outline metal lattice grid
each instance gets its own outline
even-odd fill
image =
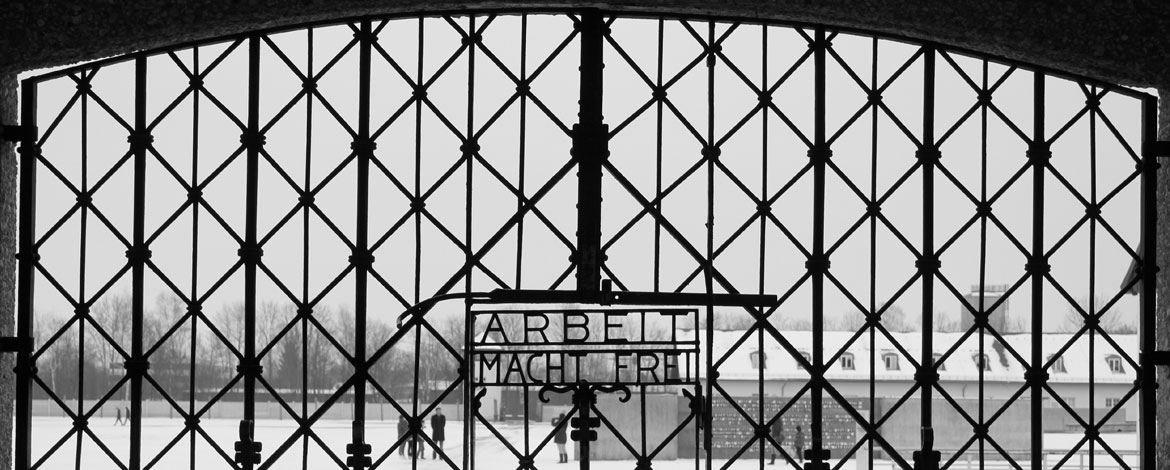
[[[1152,403],[1152,332],[1152,288],[1125,294],[1154,280],[1153,253],[1154,164],[1142,145],[1152,139],[1154,98],[1122,88],[951,49],[808,25],[753,24],[702,18],[640,18],[586,11],[548,14],[381,17],[256,33],[107,60],[30,78],[23,85],[24,120],[40,132],[22,145],[19,335],[34,338],[34,351],[20,354],[17,467],[98,466],[149,468],[159,465],[257,467],[381,467],[402,447],[435,446],[420,430],[442,401],[467,403],[464,312],[437,309],[398,325],[397,314],[432,297],[502,288],[595,291],[609,278],[619,291],[780,294],[775,306],[738,310],[708,306],[703,335],[705,426],[693,429],[694,455],[709,468],[758,462],[777,450],[792,467],[804,460],[767,433],[776,422],[807,425],[809,464],[888,461],[906,469],[935,457],[945,469],[971,458],[999,460],[1014,468],[1063,466],[1086,448],[1090,465],[1132,466],[1099,434],[1133,400]],[[979,366],[975,405],[960,398],[942,370],[971,350],[1021,375],[1002,401],[984,396],[992,381]],[[757,368],[745,394],[722,371],[751,350],[798,364],[796,392],[778,392],[766,366]],[[1089,371],[1087,410],[1070,403],[1055,386],[1054,364],[1087,347]],[[1112,351],[1130,388],[1103,411],[1092,405],[1098,377],[1096,350]],[[1085,437],[1055,456],[1044,443],[1046,408],[1065,413]],[[913,377],[879,411],[879,372],[888,355]],[[855,364],[868,373],[867,393],[845,395],[841,358],[868,342]],[[159,445],[143,436],[146,407],[161,405],[175,434]],[[1026,308],[1031,334],[1011,336],[992,314],[1009,303]],[[46,436],[31,417],[33,399],[73,421],[63,432]],[[1003,417],[1017,412],[1032,418],[1023,448],[1005,447]],[[959,446],[935,445],[936,415],[970,425]],[[1065,342],[1045,335],[1057,309],[1074,313],[1077,326]],[[933,333],[947,303],[972,324],[949,336]],[[891,325],[900,303],[920,310],[917,334],[901,334]],[[273,412],[297,425],[259,440],[253,423]],[[386,415],[409,423],[393,442],[366,437]],[[1140,311],[1142,338],[1126,341],[1110,318]],[[718,321],[737,316],[745,329],[715,350]],[[473,445],[440,454],[450,468],[469,468]],[[838,418],[861,429],[854,436],[832,437],[823,424]],[[353,432],[325,434],[325,421],[348,412]],[[94,422],[126,407],[130,425],[114,429]],[[240,429],[209,429],[203,419],[242,416]],[[1008,284],[990,300],[985,286],[972,298],[962,285]],[[1145,449],[1153,438],[1149,419],[1140,422]]]

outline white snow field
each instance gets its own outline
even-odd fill
[[[207,442],[207,436],[215,440],[230,460],[238,432],[238,420],[208,419],[199,423],[207,435],[196,435],[193,449],[191,433],[185,433],[182,419],[144,418],[143,423],[143,468],[164,470],[232,468],[223,456]],[[113,418],[96,418],[88,427],[109,451],[103,450],[87,433],[81,440],[81,462],[76,461],[78,446],[77,434],[72,434],[51,455],[43,455],[73,428],[71,419],[56,417],[34,417],[32,451],[39,470],[84,469],[117,469],[123,467],[110,458],[110,452],[124,464],[129,452],[129,426],[115,426]],[[344,468],[345,444],[351,441],[350,422],[343,420],[323,420],[311,427],[320,439],[297,439],[268,469],[317,469]],[[518,467],[517,458],[481,424],[477,429],[473,469],[512,470]],[[297,429],[292,420],[257,420],[254,437],[264,445],[262,453],[266,466],[274,451]],[[373,446],[373,459],[377,462],[398,437],[394,421],[369,421],[365,440]],[[432,450],[428,447],[425,458],[416,461],[395,451],[375,468],[423,470],[452,469],[445,461],[432,459]],[[1106,442],[1134,469],[1137,463],[1137,434],[1102,434]],[[535,469],[577,469],[573,445],[569,445],[570,463],[559,463],[555,445],[549,442],[533,460]],[[1079,434],[1047,434],[1044,441],[1051,453],[1046,456],[1045,467],[1050,468],[1060,461],[1059,449],[1070,449],[1084,436]],[[444,446],[457,469],[462,467],[462,421],[449,420],[447,430],[448,440]],[[748,469],[761,467],[756,447],[728,467],[725,460],[713,460],[712,468]],[[494,423],[500,433],[513,445],[524,446],[524,428],[520,422]],[[653,470],[696,470],[694,459],[654,460]],[[636,462],[631,459],[622,461],[592,461],[590,467],[596,470],[634,470]],[[1061,467],[1074,470],[1091,468],[1087,445]],[[1108,469],[1123,468],[1098,445],[1093,462],[1095,468]],[[532,448],[552,430],[548,423],[532,423],[529,429]],[[968,451],[973,459],[961,458],[950,468],[965,470],[980,468],[974,451]],[[839,466],[843,470],[865,469],[868,462],[853,459]],[[984,468],[997,469],[1014,468],[1004,460],[988,460]],[[891,460],[874,460],[873,469],[898,468]],[[158,459],[153,457],[181,434],[179,441]],[[763,461],[765,469],[788,469],[779,458],[774,466]],[[1014,456],[1025,470],[1030,467],[1026,456]],[[332,449],[339,462],[323,450],[322,444]],[[944,451],[944,462],[952,455]],[[866,452],[867,445],[858,453]]]

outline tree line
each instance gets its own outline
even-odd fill
[[[181,403],[193,394],[199,402],[217,395],[237,374],[244,347],[244,302],[227,303],[193,321],[184,302],[176,296],[161,294],[143,308],[143,350],[149,354],[149,379],[142,389],[146,399],[163,399],[163,392]],[[356,324],[353,311],[346,307],[317,305],[308,316],[298,318],[296,305],[261,300],[255,308],[255,342],[267,387],[257,386],[257,400],[270,401],[273,391],[286,401],[299,401],[305,392],[314,401],[330,395],[355,373],[351,360],[356,342]],[[75,399],[83,391],[84,399],[98,399],[108,394],[126,375],[124,364],[131,350],[132,326],[132,297],[127,293],[106,295],[89,307],[90,322],[79,322],[54,312],[38,313],[34,336],[38,347],[51,340],[36,362],[42,387],[34,386],[34,398],[49,398],[48,388],[58,399]],[[437,396],[458,377],[458,360],[435,337],[440,334],[457,353],[462,355],[462,315],[431,318],[430,328],[408,332],[369,369],[369,376],[396,400],[408,401],[413,395],[417,375],[420,396]],[[368,354],[377,350],[398,330],[393,324],[395,314],[368,313],[365,333]],[[224,396],[230,400],[242,395],[242,382],[237,382]],[[115,400],[129,398],[129,387],[123,383],[114,393]],[[372,388],[368,394],[376,400],[378,392]]]

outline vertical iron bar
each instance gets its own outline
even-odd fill
[[[770,413],[766,413],[765,409],[769,402],[765,394],[764,385],[764,370],[766,366],[767,355],[764,350],[764,331],[762,327],[757,333],[757,352],[760,363],[757,372],[757,392],[760,400],[757,410],[757,422],[763,425],[768,422]],[[761,130],[760,159],[761,163],[760,178],[761,186],[759,200],[764,201],[768,200],[768,167],[767,163],[768,149],[768,116],[770,112],[765,103],[761,100]],[[766,279],[765,271],[767,218],[761,215],[759,219],[759,237],[758,274],[757,294],[763,295],[765,291]],[[768,73],[767,25],[761,25],[760,61],[761,69],[760,90],[769,90]],[[760,465],[762,469],[765,450],[770,450],[771,455],[775,456],[776,451],[766,439],[762,439],[760,449]],[[763,313],[764,308],[759,308],[758,312]]]
[[[198,311],[194,308],[194,302],[199,302],[198,279],[199,213],[200,206],[198,201],[193,201],[191,205],[192,217],[191,246],[191,275],[189,297],[193,305],[188,307],[192,314],[190,318],[191,324],[189,377],[188,416],[194,416],[196,412],[196,391],[198,336]],[[191,133],[192,139],[191,184],[193,188],[199,186],[198,165],[199,157],[199,116],[200,94],[198,90],[192,90],[192,122]],[[191,470],[197,469],[196,444],[197,432],[190,432],[190,440],[189,457]],[[201,73],[198,48],[193,48],[192,53],[192,72],[196,77]]]
[[[249,38],[248,107],[248,118],[246,134],[244,143],[246,148],[245,245],[240,254],[243,259],[245,279],[244,330],[244,355],[242,368],[244,387],[244,420],[251,424],[255,418],[255,396],[256,378],[258,363],[255,340],[256,332],[257,280],[257,265],[259,261],[259,248],[257,243],[258,189],[259,136],[260,53],[260,37],[254,36]],[[255,467],[252,459],[247,459],[243,466],[244,470],[251,470]],[[254,435],[247,437],[246,442],[254,442]]]
[[[706,344],[704,371],[703,378],[705,376],[703,404],[701,419],[702,423],[703,443],[706,470],[712,470],[713,434],[712,426],[713,420],[713,404],[715,375],[716,371],[713,358],[715,353],[714,344],[714,308],[708,304],[706,310],[705,340]],[[699,333],[696,332],[696,339]]]
[[[579,121],[573,128],[573,154],[578,166],[578,207],[577,245],[575,260],[577,264],[577,290],[584,292],[594,292],[599,291],[603,258],[601,239],[601,209],[602,163],[608,156],[608,127],[603,124],[602,110],[604,21],[600,12],[595,10],[585,10],[580,15],[580,35],[581,53],[580,62]]]
[[[19,245],[20,255],[18,261],[19,276],[16,336],[33,342],[33,284],[35,269],[39,256],[35,245],[36,161],[39,148],[35,130],[26,134],[19,149],[20,159],[20,209]],[[31,348],[25,347],[17,351],[16,362],[17,380],[15,394],[15,422],[16,436],[14,454],[14,468],[23,469],[30,468],[32,463],[31,452],[32,423],[31,418],[31,377],[35,369],[31,355]],[[37,103],[37,85],[28,79],[22,83],[21,110],[21,124],[35,128]]]
[[[519,113],[517,165],[517,184],[518,194],[516,207],[517,213],[524,210],[524,196],[526,188],[525,184],[527,127],[527,115],[528,95],[526,91],[519,96]],[[521,289],[523,276],[524,218],[520,218],[516,225],[516,255],[514,289]],[[528,84],[527,50],[528,38],[528,15],[521,15],[520,47],[520,80],[527,88]]]
[[[86,259],[87,253],[86,247],[89,207],[84,205],[79,210],[80,224],[79,260],[77,268],[79,276],[77,300],[82,306],[87,304],[85,286]],[[84,195],[89,193],[88,165],[89,161],[88,148],[88,113],[89,95],[83,94],[80,101],[81,111],[81,146],[80,150],[81,168],[81,191]],[[78,372],[78,382],[77,411],[79,415],[85,413],[85,366],[85,322],[78,318],[78,343],[77,348]],[[83,433],[77,433],[75,466],[77,470],[81,470],[82,464],[83,443],[82,439]],[[82,73],[81,80],[87,80],[92,76],[92,72],[88,74]]]
[[[145,57],[141,56],[135,60],[135,120],[134,131],[135,135],[131,137],[134,169],[133,222],[133,241],[131,261],[132,269],[132,302],[131,311],[132,319],[131,360],[134,364],[130,368],[131,402],[130,445],[129,470],[137,470],[141,468],[141,431],[142,390],[144,370],[143,343],[145,252],[145,211],[147,146],[144,140],[148,130],[146,113],[147,83],[147,63]]]
[[[1155,155],[1146,150],[1141,157],[1142,177],[1141,181],[1142,201],[1141,211],[1142,253],[1140,294],[1140,339],[1141,359],[1139,413],[1139,439],[1140,469],[1157,469],[1157,424],[1154,418],[1157,410],[1156,398],[1157,376],[1153,358],[1156,347],[1156,308],[1155,297],[1157,290],[1157,239],[1158,188],[1157,177],[1159,164]],[[1143,149],[1157,140],[1157,98],[1148,97],[1143,101],[1142,118],[1142,133]]]
[[[302,231],[303,235],[302,258],[302,283],[301,304],[306,313],[311,313],[309,290],[310,281],[311,207],[304,205],[302,215]],[[300,341],[301,417],[308,416],[308,392],[310,388],[308,375],[309,323],[307,315],[300,318]],[[303,187],[306,192],[311,188],[312,176],[312,132],[314,93],[307,93],[305,97],[306,103],[305,128],[305,155]],[[306,77],[315,77],[313,54],[314,47],[313,29],[309,28],[306,33]],[[301,438],[302,444],[302,470],[308,470],[309,436]]]
[[[813,161],[814,186],[813,203],[813,249],[811,263],[809,267],[812,272],[812,352],[810,429],[811,439],[811,458],[806,464],[806,468],[819,469],[822,461],[823,443],[823,401],[824,351],[824,276],[829,264],[825,252],[825,214],[826,162],[829,150],[826,140],[826,69],[827,41],[825,31],[821,26],[815,29],[814,60],[814,147],[809,151]]]
[[[475,395],[476,391],[473,382],[473,368],[475,364],[471,361],[475,354],[473,340],[475,329],[474,319],[469,302],[464,302],[464,356],[461,371],[464,385],[463,428],[463,448],[462,469],[473,470],[475,461],[473,454],[475,446],[473,445],[475,437],[473,421],[478,408]]]
[[[878,219],[875,214],[869,218],[869,245],[870,249],[869,278],[869,315],[874,315],[877,311],[876,299],[877,283],[877,229]],[[870,202],[876,204],[878,200],[878,134],[879,106],[873,105],[871,109],[871,149]],[[876,326],[868,326],[869,352],[869,400],[868,423],[876,423],[876,338],[877,330]],[[878,69],[879,59],[878,40],[875,36],[871,43],[871,52],[872,56],[871,65],[870,90],[877,90],[879,85],[878,80]],[[868,439],[866,463],[873,469],[874,453],[874,439]]]
[[[421,96],[415,100],[414,166],[412,202],[421,201],[422,191],[421,187],[422,143],[422,129],[423,125],[422,112],[424,105],[423,97]],[[414,210],[415,248],[413,298],[415,304],[420,303],[422,254],[422,210]],[[421,93],[426,91],[423,87],[424,79],[423,75],[424,53],[425,20],[420,17],[417,21],[418,30],[417,39],[417,59],[414,83]]]
[[[361,448],[364,444],[365,394],[368,367],[366,363],[366,327],[368,272],[373,259],[369,251],[368,233],[369,219],[369,168],[375,144],[370,137],[370,93],[372,44],[375,39],[370,20],[366,19],[360,23],[358,95],[358,136],[354,147],[357,154],[356,223],[355,247],[351,262],[355,265],[355,295],[354,364],[355,370],[352,432],[354,451],[351,467],[357,470],[365,468],[364,460],[365,456]]]
[[[579,394],[588,396],[582,400],[574,396],[574,401],[578,404],[581,422],[584,427],[578,429],[589,430],[589,422],[591,415],[591,407],[596,398],[594,392],[588,383],[581,382],[576,385],[575,395]],[[581,454],[579,457],[579,470],[590,470],[591,450],[591,439],[586,436],[582,436],[583,438],[578,441]]]
[[[1033,221],[1032,258],[1029,262],[1032,279],[1032,320],[1031,355],[1028,369],[1031,373],[1031,459],[1032,468],[1043,468],[1043,411],[1041,406],[1043,393],[1043,382],[1040,377],[1043,363],[1043,282],[1046,263],[1044,244],[1044,188],[1046,157],[1048,150],[1044,135],[1045,115],[1044,105],[1045,93],[1045,75],[1034,71],[1034,126],[1030,152],[1033,165]]]
[[[469,270],[465,278],[464,287],[465,292],[472,292],[472,280],[471,271],[473,259],[471,250],[473,229],[473,168],[474,154],[478,149],[474,142],[475,66],[476,50],[479,38],[475,16],[469,16],[467,32],[469,36],[467,52],[468,57],[467,92],[465,135],[467,140],[462,146],[466,174],[465,185],[465,235],[464,246],[469,247],[466,253],[465,262]],[[415,397],[413,403],[412,416],[418,419],[419,363],[418,349],[421,345],[421,326],[415,326],[415,375],[413,392]],[[464,423],[469,435],[465,440],[465,448],[474,449],[474,427],[471,420],[476,414],[472,409]],[[424,49],[422,45],[423,35],[420,22],[419,41],[419,83],[421,84]],[[418,448],[412,460],[412,469],[418,469]],[[465,452],[465,461],[470,461],[474,466],[474,457],[468,457],[469,452]],[[469,304],[465,303],[468,319],[472,319]],[[465,401],[465,410],[470,408],[470,401]],[[465,335],[470,334],[466,330],[469,323],[465,322]],[[466,370],[470,375],[470,364]],[[416,165],[416,173],[420,167]],[[416,128],[421,127],[421,123]]]
[[[978,314],[982,315],[986,307],[985,289],[987,278],[987,216],[981,218],[979,274],[978,286]],[[987,185],[988,177],[987,173],[988,151],[987,139],[988,135],[988,106],[984,105],[981,109],[981,143],[980,147],[981,179],[981,201],[987,205]],[[978,371],[977,385],[978,393],[978,422],[981,426],[986,422],[984,398],[985,388],[985,371],[981,366]],[[985,93],[988,88],[989,73],[988,61],[983,59],[981,70],[982,77],[981,88]],[[985,346],[986,328],[978,327],[978,352],[981,358],[985,355]],[[984,469],[983,455],[986,449],[986,440],[981,438],[978,441],[979,468]]]
[[[663,178],[663,129],[664,101],[660,99],[655,104],[656,111],[655,162],[655,210],[662,214]],[[654,218],[654,230],[653,241],[654,245],[653,272],[653,291],[658,292],[660,288],[661,272],[662,246],[661,242],[662,224],[658,218]],[[659,17],[657,24],[656,85],[660,90],[663,86],[664,64],[665,20]]]
[[[715,47],[714,22],[708,20],[707,53],[706,62],[708,83],[707,98],[707,136],[703,153],[706,159],[707,175],[707,190],[706,241],[704,271],[704,289],[707,294],[713,294],[713,260],[714,188],[714,160],[715,156],[714,125],[714,83]],[[717,379],[713,354],[708,354],[706,358],[707,364],[707,383],[708,411],[706,416],[710,420],[713,415],[714,394],[713,387]],[[707,335],[708,343],[714,345],[714,318],[715,312],[712,303],[708,302],[706,308],[709,320]],[[713,436],[709,420],[707,438],[708,442],[708,464],[711,464],[713,446],[711,442]]]
[[[1097,218],[1090,218],[1088,222],[1089,233],[1088,244],[1088,296],[1084,307],[1090,316],[1095,316],[1097,306],[1095,301],[1096,289],[1096,254]],[[1090,203],[1094,206],[1098,205],[1097,190],[1097,141],[1096,137],[1097,129],[1097,109],[1090,109],[1088,113],[1089,123],[1090,181]],[[1090,360],[1088,366],[1089,371],[1088,404],[1088,422],[1096,425],[1096,385],[1095,380],[1096,374],[1095,361]],[[1096,358],[1096,340],[1097,332],[1091,328],[1088,332],[1088,357]],[[1095,450],[1097,442],[1091,438],[1088,442],[1089,456],[1089,469],[1095,468]],[[1097,90],[1095,86],[1090,86],[1090,93],[1095,94]]]
[[[933,427],[932,404],[933,381],[929,379],[933,373],[933,319],[935,270],[938,266],[934,244],[934,182],[936,159],[939,151],[935,146],[934,126],[936,50],[931,46],[926,46],[923,56],[924,64],[923,88],[924,92],[922,146],[919,152],[922,176],[922,199],[923,221],[922,258],[920,262],[922,306],[920,372],[917,381],[921,389],[920,415],[921,419],[921,453],[914,456],[918,469],[933,468]]]

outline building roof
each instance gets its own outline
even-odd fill
[[[1046,333],[1041,336],[1045,360],[1060,351],[1064,369],[1062,373],[1055,364],[1048,369],[1050,382],[1088,382],[1091,365],[1095,383],[1116,383],[1133,382],[1136,370],[1125,356],[1136,360],[1138,339],[1136,334],[1112,334],[1108,337],[1126,354],[1122,354],[1100,334],[1093,335],[1092,341],[1087,333],[1079,336],[1069,333]],[[877,380],[913,380],[915,369],[913,362],[882,333],[874,334],[874,346],[871,350],[869,332],[857,335],[844,351],[853,357],[853,369],[847,369],[839,358],[825,374],[831,380],[869,380],[871,351],[875,366],[874,375]],[[760,371],[754,367],[751,355],[759,349],[758,333],[752,333],[728,355],[729,351],[744,337],[745,331],[715,331],[714,348],[719,371],[721,380],[757,380]],[[978,359],[980,340],[976,333],[964,338],[962,333],[934,333],[934,352],[941,354],[954,350],[942,361],[941,381],[976,381],[979,376]],[[983,351],[989,358],[988,370],[984,372],[984,380],[991,382],[1024,382],[1025,367],[1008,348],[1000,346],[995,338],[988,333],[983,340]],[[808,378],[793,356],[768,334],[764,333],[764,380]],[[857,333],[827,330],[824,334],[825,361],[829,360]],[[812,355],[812,335],[810,331],[784,331],[781,336],[798,351]],[[921,341],[919,333],[890,333],[916,363],[920,357]],[[1025,360],[1030,357],[1032,334],[1004,334],[1006,344]],[[1112,357],[1120,358],[1121,372],[1111,372],[1109,362]],[[896,358],[898,369],[887,368],[884,359],[886,355]],[[680,338],[691,338],[697,331],[687,330],[679,334]],[[1061,353],[1062,348],[1071,341],[1071,345]],[[1090,342],[1094,353],[1090,361]]]

